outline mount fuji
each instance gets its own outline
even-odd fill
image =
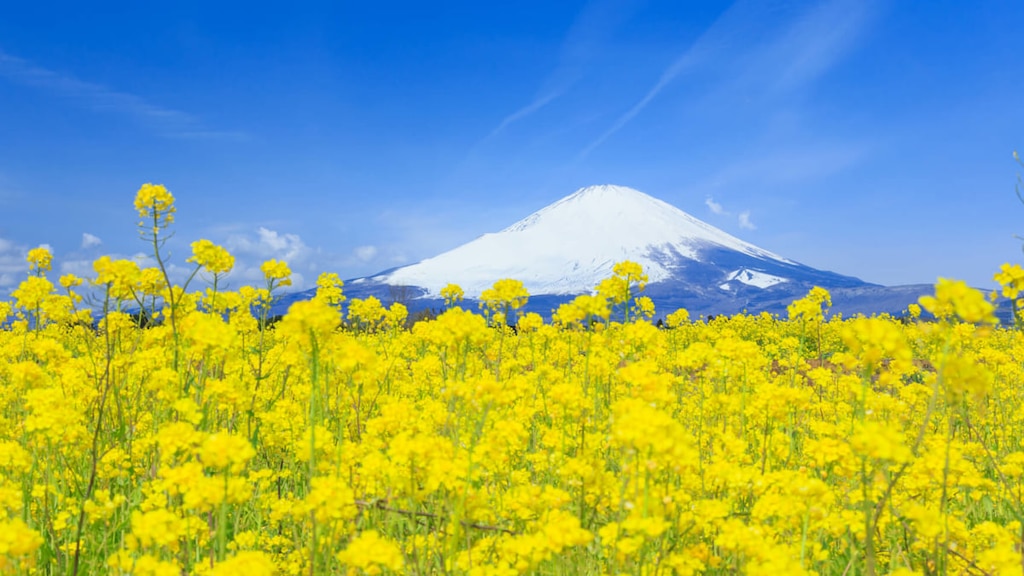
[[[785,307],[817,285],[832,291],[833,310],[849,313],[900,313],[919,296],[933,291],[930,285],[884,287],[833,272],[812,268],[744,241],[706,223],[665,202],[626,186],[601,185],[582,188],[496,233],[490,233],[434,257],[363,278],[346,281],[345,292],[351,297],[376,296],[386,303],[400,300],[413,309],[439,306],[441,288],[450,283],[459,284],[470,301],[502,277],[521,280],[531,295],[528,308],[545,315],[575,295],[592,292],[599,281],[612,275],[613,264],[625,260],[639,262],[650,279],[644,294],[652,298],[660,317],[683,306],[694,316],[762,312],[785,314]],[[299,293],[289,300],[310,296]]]

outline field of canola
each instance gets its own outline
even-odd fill
[[[29,251],[26,280],[0,312],[0,568],[2,574],[262,575],[341,574],[1022,574],[1024,553],[1024,337],[1018,329],[995,326],[988,298],[958,282],[940,281],[932,298],[907,312],[910,319],[825,317],[829,294],[818,288],[791,306],[788,319],[746,315],[703,321],[674,311],[663,330],[653,326],[640,266],[622,262],[596,292],[559,309],[550,323],[527,313],[509,330],[504,319],[529,298],[520,283],[506,279],[484,294],[482,311],[463,310],[457,286],[444,290],[450,306],[440,317],[407,327],[405,308],[371,300],[346,302],[337,276],[321,275],[317,298],[294,305],[279,323],[266,322],[266,302],[290,281],[286,263],[267,262],[265,287],[221,290],[232,256],[207,240],[193,243],[194,288],[170,289],[162,249],[174,215],[173,197],[161,186],[145,185],[135,198],[143,237],[152,246],[157,266],[144,270],[131,261],[96,260],[94,312],[106,313],[95,327],[79,298],[83,279],[47,280],[52,258],[44,248]],[[1006,265],[997,277],[1010,299],[1024,286],[1024,270]],[[139,308],[155,319],[155,326],[139,328]]]

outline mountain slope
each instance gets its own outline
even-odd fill
[[[679,308],[687,308],[693,317],[724,314],[768,312],[785,316],[787,305],[817,285],[832,291],[834,311],[846,314],[900,313],[921,295],[932,292],[931,285],[883,287],[856,278],[806,266],[732,236],[660,200],[628,187],[606,185],[583,188],[496,233],[486,234],[452,250],[414,264],[384,271],[373,276],[346,281],[345,292],[349,298],[377,297],[386,304],[402,301],[412,311],[443,306],[438,292],[450,282],[462,286],[470,307],[481,292],[503,277],[522,280],[532,296],[526,309],[547,316],[560,304],[579,294],[592,292],[599,281],[612,275],[612,265],[625,259],[640,262],[650,279],[644,294],[653,299],[660,318]],[[314,291],[286,295],[275,307],[276,314],[284,311],[292,301],[311,297]]]
[[[711,282],[716,286],[735,280],[737,284],[764,287],[788,281],[795,275],[821,276],[821,273],[739,239],[653,197],[627,187],[606,185],[583,188],[497,233],[486,234],[466,244],[432,258],[369,278],[379,284],[417,286],[435,296],[448,282],[459,284],[469,296],[475,296],[501,278],[521,279],[532,294],[577,294],[591,291],[600,280],[611,275],[614,263],[628,259],[641,263],[652,283],[690,279]],[[862,284],[857,280],[827,273],[821,279],[844,285]]]

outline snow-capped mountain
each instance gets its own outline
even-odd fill
[[[807,293],[814,286],[822,286],[833,292],[833,309],[847,313],[898,313],[920,295],[932,291],[928,284],[890,289],[836,273],[812,268],[744,241],[706,223],[665,202],[626,186],[603,185],[583,188],[543,208],[499,232],[487,234],[435,257],[346,283],[345,292],[352,297],[376,296],[383,301],[403,301],[413,309],[438,305],[440,290],[450,282],[461,286],[470,300],[502,278],[522,280],[531,295],[529,309],[545,314],[577,294],[590,293],[602,279],[611,276],[614,264],[625,259],[640,263],[650,279],[645,293],[654,300],[659,316],[685,306],[693,315],[730,314],[742,311],[784,313],[786,305]]]
[[[652,283],[672,279],[686,262],[704,262],[709,251],[719,250],[747,257],[753,262],[766,261],[785,267],[798,264],[734,237],[662,201],[628,187],[604,185],[584,188],[542,209],[497,233],[486,234],[468,243],[434,257],[375,276],[371,280],[391,285],[418,286],[435,295],[449,282],[459,284],[468,296],[477,296],[500,278],[514,278],[522,281],[532,294],[578,294],[591,291],[601,279],[611,276],[613,264],[623,260],[632,260],[642,264]],[[772,284],[764,272],[755,267],[745,276],[749,285]],[[730,279],[742,275],[743,269],[729,270]]]

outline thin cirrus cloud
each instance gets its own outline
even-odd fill
[[[865,0],[833,0],[822,3],[804,12],[787,24],[782,32],[764,44],[754,44],[745,52],[735,52],[732,47],[743,44],[735,40],[748,34],[759,19],[758,7],[745,0],[739,0],[731,6],[691,45],[666,68],[650,89],[606,130],[584,148],[577,157],[584,158],[635,119],[667,87],[689,71],[708,66],[723,68],[739,66],[738,73],[710,88],[711,92],[725,88],[735,87],[736,83],[755,83],[761,85],[766,94],[793,91],[812,82],[830,69],[840,58],[854,47],[868,21],[869,3]]]
[[[372,245],[366,245],[364,246],[360,246],[354,249],[353,253],[358,260],[362,262],[368,262],[374,259],[378,253],[377,247]]]
[[[318,250],[309,247],[298,234],[281,232],[261,226],[256,231],[255,236],[246,231],[230,233],[223,245],[235,258],[235,267],[230,277],[243,283],[256,284],[263,280],[262,263],[271,259],[282,260],[288,264],[292,272],[292,289],[301,290],[306,288],[306,273],[310,272],[318,255]]]
[[[157,105],[137,95],[112,89],[101,84],[81,80],[71,75],[54,71],[35,64],[28,60],[11,55],[0,50],[0,76],[13,83],[61,95],[80,106],[95,112],[120,114],[132,118],[162,136],[168,138],[242,141],[250,138],[245,132],[217,130],[209,127],[197,116],[178,110]]]
[[[723,205],[709,196],[705,199],[705,204],[712,214],[719,216],[730,216],[733,214],[726,210]],[[756,226],[751,219],[751,210],[744,210],[738,214],[737,219],[739,227],[746,230],[755,230]]]
[[[12,241],[0,237],[0,294],[6,294],[23,278],[27,271],[27,266],[25,259],[26,247],[19,245]]]
[[[728,215],[729,213],[725,210],[721,204],[716,202],[713,198],[709,197],[705,200],[705,204],[713,214],[718,215]]]
[[[832,68],[843,56],[855,48],[870,20],[871,2],[867,0],[834,0],[818,5],[799,19],[767,49],[759,52],[763,59],[756,59],[750,70],[775,70],[766,82],[771,90],[783,92],[797,89],[812,82]]]
[[[247,234],[235,234],[230,236],[226,243],[226,248],[234,254],[238,255],[264,259],[276,258],[284,260],[290,264],[305,262],[312,252],[299,235],[291,233],[283,233],[260,226],[255,238]]]
[[[584,158],[639,115],[647,105],[659,95],[661,91],[683,73],[705,63],[739,27],[746,7],[742,0],[731,6],[686,50],[665,69],[655,83],[640,100],[619,117],[610,127],[581,151],[579,157]]]
[[[622,0],[592,0],[582,10],[567,33],[561,45],[557,66],[545,79],[534,97],[529,103],[503,118],[499,124],[484,138],[485,142],[495,137],[511,125],[525,119],[559,98],[569,91],[584,75],[587,66],[618,25],[628,16],[632,6]]]
[[[83,233],[82,237],[81,248],[83,249],[87,249],[99,246],[103,243],[99,237],[89,233]]]

